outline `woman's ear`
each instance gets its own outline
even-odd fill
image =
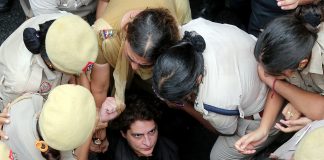
[[[309,61],[308,59],[304,59],[299,62],[298,70],[303,70],[307,65]]]
[[[202,81],[202,77],[203,78],[202,74],[200,74],[197,79],[196,82],[198,86]]]

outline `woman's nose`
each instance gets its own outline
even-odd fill
[[[139,69],[139,65],[137,63],[131,62],[131,66],[133,70],[135,70]]]

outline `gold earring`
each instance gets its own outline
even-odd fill
[[[46,152],[48,149],[48,145],[43,141],[39,140],[38,139],[35,143],[36,148],[40,151],[42,152]]]

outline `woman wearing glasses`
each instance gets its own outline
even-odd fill
[[[151,89],[151,85],[147,85],[152,75],[151,69],[162,50],[170,46],[179,39],[178,26],[187,23],[191,18],[191,14],[188,0],[155,0],[157,1],[145,0],[136,1],[130,0],[110,0],[102,15],[96,21],[93,26],[97,33],[99,44],[99,54],[96,62],[103,65],[100,67],[94,67],[92,76],[91,89],[96,101],[97,107],[100,107],[107,97],[107,92],[110,86],[114,93],[110,99],[112,105],[109,110],[109,113],[117,112],[119,115],[125,109],[124,101],[124,90],[135,74],[139,76],[141,80],[145,80],[146,88]]]
[[[108,105],[105,113],[110,117],[115,117],[121,113],[125,108],[124,99],[125,90],[127,85],[129,86],[135,76],[138,77],[140,87],[151,91],[151,84],[150,79],[152,75],[151,67],[154,65],[156,59],[160,54],[163,49],[169,47],[179,39],[178,26],[187,22],[191,19],[191,14],[188,0],[139,0],[135,1],[131,0],[110,0],[102,15],[96,21],[93,26],[94,30],[96,31],[99,44],[99,54],[96,62],[99,65],[94,65],[91,76],[91,91],[95,98],[97,107],[100,108],[104,102]],[[112,93],[107,94],[109,87]],[[99,153],[104,150],[96,149]],[[103,131],[100,135],[104,136]]]

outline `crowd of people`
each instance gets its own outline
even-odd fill
[[[267,157],[275,159],[319,159],[323,158],[324,140],[324,97],[323,60],[324,44],[324,1],[318,0],[244,0],[225,0],[223,4],[239,12],[238,6],[243,3],[251,3],[251,14],[246,28],[235,26],[235,22],[218,23],[207,19],[210,14],[202,10],[198,19],[192,14],[189,0],[58,0],[19,0],[27,18],[0,46],[0,159],[8,160],[25,159],[73,159],[84,160],[89,159],[91,153],[104,153],[109,160],[138,160],[143,159],[166,160],[180,160],[177,144],[159,134],[159,122],[161,113],[157,104],[164,103],[170,108],[180,110],[196,119],[200,124],[218,137],[209,154],[210,160],[237,159],[251,159],[285,133],[296,132],[289,140]],[[96,19],[94,23],[89,25],[84,16],[95,11]],[[128,89],[134,87],[142,89],[134,95],[126,95]],[[111,129],[117,130],[120,134],[113,136]],[[202,4],[208,4],[207,0]]]

